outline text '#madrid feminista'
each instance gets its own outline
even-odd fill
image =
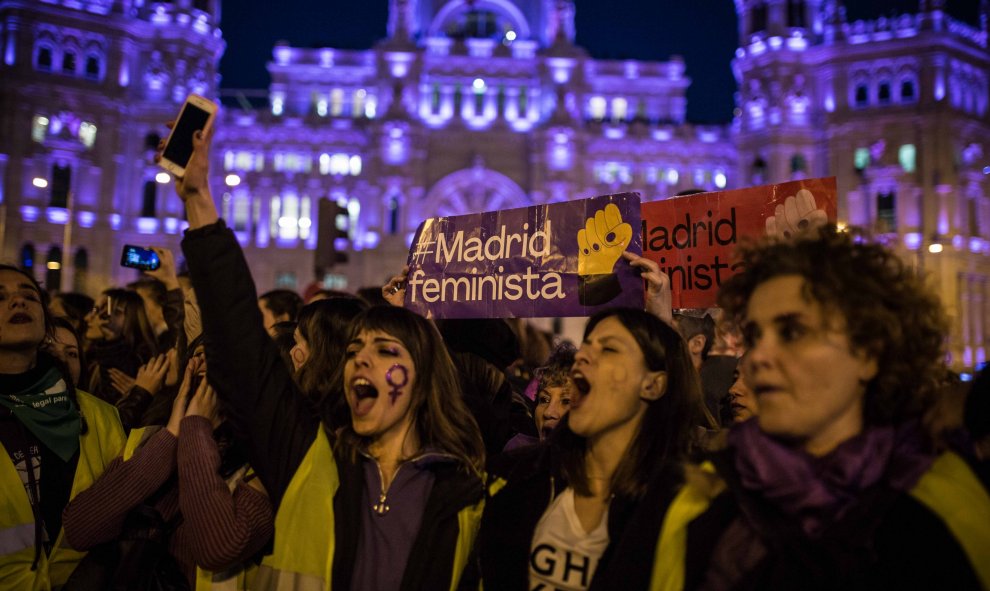
[[[421,296],[426,303],[479,301],[484,300],[565,299],[561,274],[554,272],[534,271],[531,263],[524,272],[506,274],[504,265],[498,265],[493,273],[451,276],[441,278],[423,277],[427,274],[421,269],[416,269],[407,281],[413,303]],[[528,223],[523,223],[521,233],[509,233],[504,224],[499,233],[491,236],[485,240],[475,237],[464,239],[464,230],[459,230],[450,238],[443,233],[438,233],[432,250],[424,251],[421,247],[418,252],[432,254],[436,264],[448,264],[452,262],[494,262],[515,257],[532,260],[549,256],[551,251],[551,221],[547,220],[543,228],[530,234]]]

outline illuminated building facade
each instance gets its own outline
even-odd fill
[[[224,108],[214,143],[217,206],[243,244],[261,291],[278,285],[301,289],[311,280],[317,200],[326,196],[348,207],[351,262],[333,270],[354,286],[376,284],[402,266],[410,234],[424,217],[529,205],[633,189],[650,201],[693,188],[708,190],[832,174],[838,177],[841,221],[874,228],[910,261],[932,272],[954,321],[950,346],[957,367],[984,361],[990,310],[990,246],[988,82],[987,18],[977,28],[951,19],[937,0],[922,0],[917,14],[850,24],[837,0],[735,0],[741,39],[733,65],[739,86],[735,120],[723,126],[698,126],[686,122],[688,78],[683,61],[595,60],[574,43],[574,3],[569,0],[390,0],[387,37],[367,51],[277,46],[268,67],[272,79],[263,108]],[[183,223],[180,205],[149,159],[161,121],[172,117],[187,91],[218,97],[216,67],[223,50],[218,0],[0,0],[0,106],[0,189],[4,258],[33,261],[38,276],[89,292],[134,278],[115,264],[123,243],[177,245]],[[62,254],[63,231],[71,214],[71,252]],[[65,269],[45,269],[66,259]]]

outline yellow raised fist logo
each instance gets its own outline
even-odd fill
[[[608,302],[621,292],[621,287],[613,269],[616,263],[632,239],[633,230],[630,224],[623,222],[621,212],[615,204],[610,203],[587,219],[585,228],[578,231],[577,239],[579,250],[578,256],[579,298],[581,304],[592,306]]]

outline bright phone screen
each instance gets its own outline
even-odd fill
[[[211,114],[190,103],[186,103],[181,115],[175,126],[168,144],[163,153],[164,158],[184,168],[186,167],[193,151],[193,135],[196,131],[204,129]]]

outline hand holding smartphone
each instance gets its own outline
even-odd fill
[[[159,164],[163,168],[178,177],[183,177],[193,151],[193,136],[196,132],[202,130],[205,134],[213,124],[218,108],[217,104],[199,95],[190,94],[183,105],[167,139]]]
[[[133,268],[145,271],[150,270],[157,270],[160,266],[160,260],[157,254],[152,250],[132,245],[124,245],[121,257],[120,265],[126,267]]]

